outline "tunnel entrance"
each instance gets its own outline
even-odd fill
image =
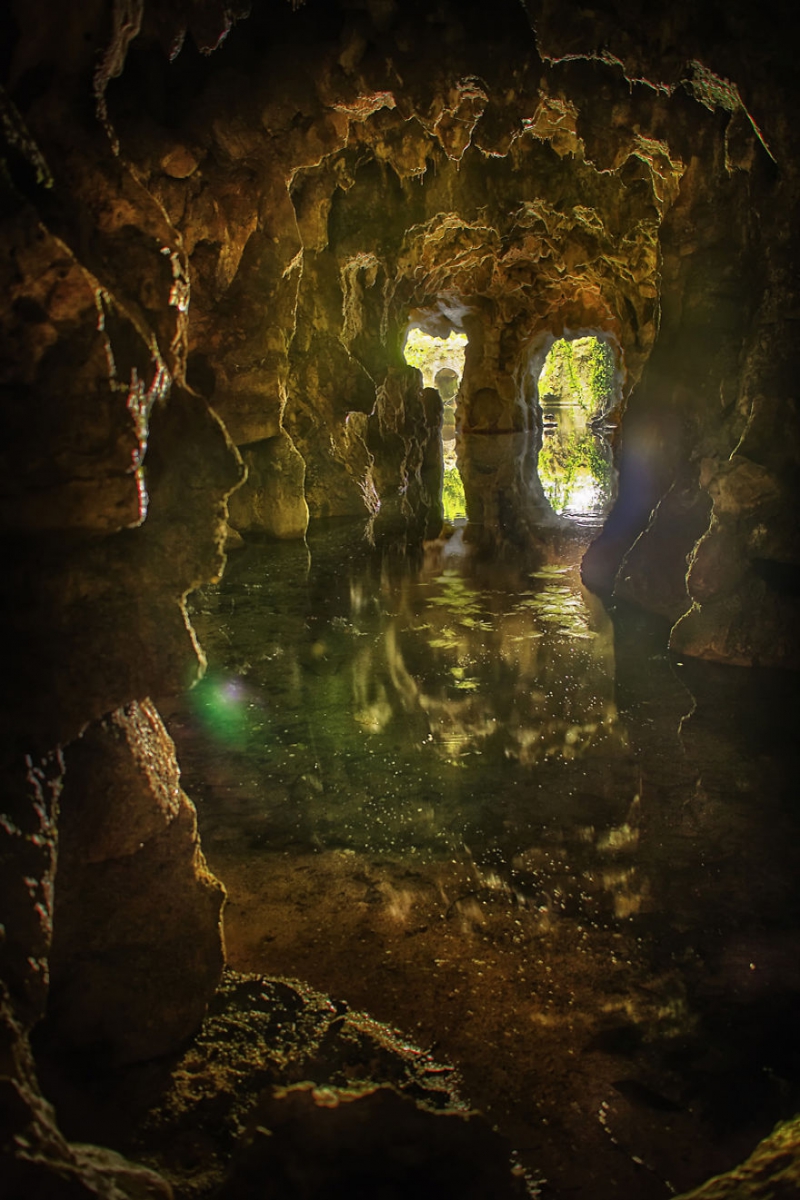
[[[615,480],[612,449],[608,435],[613,427],[609,422],[609,415],[617,400],[617,373],[614,351],[608,342],[594,335],[571,339],[555,339],[547,354],[538,379],[538,391],[542,417],[542,443],[538,458],[538,473],[545,495],[555,511],[575,523],[591,527],[601,525],[613,501]]]
[[[456,407],[458,391],[463,373],[468,336],[451,330],[446,338],[433,336],[418,328],[411,328],[404,347],[404,356],[407,363],[422,371],[424,386],[438,389],[443,405],[442,441],[443,459],[443,478],[442,497],[444,520],[450,522],[466,519],[466,503],[463,483],[457,462],[456,443]]]

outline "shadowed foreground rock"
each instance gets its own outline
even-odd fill
[[[130,1162],[112,1150],[68,1142],[58,1128],[53,1108],[41,1095],[30,1050],[22,1029],[13,1018],[5,990],[0,984],[0,1157],[3,1163],[0,1178],[0,1197],[7,1200],[172,1200],[172,1188],[153,1171]]]
[[[208,870],[199,847],[195,808],[181,789],[174,747],[151,701],[133,704],[90,726],[68,751],[67,782],[61,797],[59,857],[47,1029],[63,1046],[93,1051],[116,1063],[136,1061],[171,1052],[199,1025],[223,971],[223,948],[220,916],[225,889]]]
[[[800,1195],[800,1154],[797,1147],[800,1142],[800,1119],[796,1118],[777,1127],[774,1133],[763,1140],[745,1162],[726,1174],[716,1177],[689,1193],[685,1193],[679,1200],[791,1200]]]
[[[328,1200],[408,1200],[438,1200],[449,1195],[464,1200],[523,1200],[529,1194],[521,1177],[510,1174],[507,1149],[482,1116],[475,1113],[433,1113],[387,1086],[366,1090],[316,1089],[311,1083],[278,1091],[253,1114],[259,1126],[236,1158],[218,1197],[224,1200]]]
[[[331,1200],[339,1198],[461,1197],[470,1200],[522,1200],[530,1194],[527,1176],[513,1164],[509,1144],[460,1099],[457,1070],[402,1038],[395,1030],[298,982],[226,971],[201,1028],[176,1056],[157,1062],[132,1066],[103,1081],[84,1080],[83,1093],[67,1080],[66,1100],[57,1101],[73,1129],[81,1130],[81,1110],[96,1127],[99,1118],[114,1149],[148,1164],[185,1200]]]

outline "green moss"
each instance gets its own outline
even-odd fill
[[[539,379],[539,396],[552,395],[563,401],[582,404],[582,387],[576,371],[574,353],[572,343],[564,339],[558,339],[553,344],[548,354]]]
[[[592,336],[571,341],[559,339],[554,342],[548,354],[539,378],[539,397],[554,396],[563,404],[576,404],[587,412],[596,413],[610,407],[615,371],[614,356],[609,344]]]

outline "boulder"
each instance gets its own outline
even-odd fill
[[[248,473],[247,483],[232,496],[229,503],[230,524],[240,532],[263,532],[277,538],[292,538],[304,536],[308,523],[308,509],[303,490],[305,467],[303,460],[286,433],[242,448],[242,454]]]
[[[54,931],[50,959],[51,980],[45,1031],[47,1041],[96,1053],[115,1064],[142,1060],[169,1053],[199,1026],[221,975],[224,955],[220,917],[225,889],[207,869],[199,844],[194,806],[181,789],[173,745],[151,701],[135,702],[91,725],[66,751],[68,784],[61,795],[59,860],[54,907]]]
[[[7,991],[0,982],[0,1197],[4,1200],[105,1200],[172,1200],[173,1192],[169,1184],[153,1170],[137,1165],[112,1150],[90,1145],[68,1143],[58,1128],[53,1108],[41,1095],[27,1038],[12,1013]]]

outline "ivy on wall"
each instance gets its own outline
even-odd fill
[[[589,413],[596,413],[610,407],[615,371],[614,356],[609,344],[592,336],[573,340],[558,339],[554,342],[547,356],[539,378],[539,395],[541,399],[547,396],[554,396],[563,403],[575,403]]]

